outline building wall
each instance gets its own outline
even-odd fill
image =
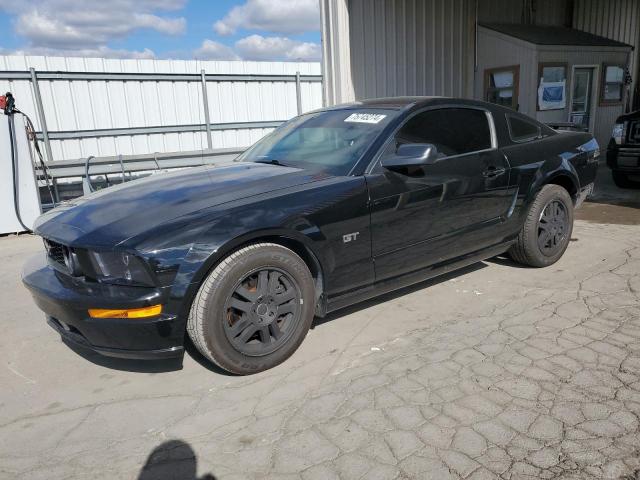
[[[602,63],[623,63],[628,54],[620,49],[596,47],[590,49],[558,47],[555,48],[540,48],[538,55],[539,62],[562,62],[568,64],[567,95],[567,107],[563,110],[558,110],[538,112],[536,116],[542,122],[561,121],[568,121],[569,117],[572,88],[572,67],[577,66],[595,66],[591,95],[592,111],[591,130],[603,149],[607,144],[611,136],[611,130],[616,118],[624,112],[624,104],[608,105],[600,105]]]
[[[189,125],[202,125],[202,131],[111,136],[77,139],[51,140],[53,160],[60,160],[84,158],[90,155],[103,156],[199,150],[207,147],[202,90],[200,81],[38,80],[49,132],[74,132],[80,130]],[[85,72],[199,74],[203,68],[208,74],[249,74],[294,75],[298,71],[303,75],[320,75],[320,63],[207,61],[139,60],[29,56],[0,56],[0,72],[26,72],[32,67],[38,72]],[[297,114],[296,86],[294,81],[227,81],[223,82],[207,81],[207,93],[211,123],[276,122],[287,120]],[[33,88],[29,79],[12,80],[0,79],[0,92],[12,91],[18,107],[34,121],[36,130],[42,129],[36,109]],[[272,128],[251,128],[216,130],[212,131],[213,148],[249,146],[273,129]],[[301,83],[302,110],[307,111],[322,107],[322,87],[320,81]]]
[[[434,95],[468,97],[473,95],[475,1],[469,0],[398,0],[393,2],[385,0],[348,0],[352,79],[355,99],[376,97],[410,95]]]
[[[640,108],[640,0],[611,0],[607,1],[597,0],[575,0],[573,20],[574,28],[592,33],[626,43],[635,47],[635,51],[630,55],[630,71],[633,79],[632,90],[634,94],[632,99],[636,106],[635,108]]]
[[[524,19],[523,10],[526,4],[531,5],[531,22],[538,25],[564,25],[567,23],[568,11],[568,2],[565,0],[530,0],[528,3],[523,0],[478,0],[478,14],[480,22],[507,23],[522,23]]]
[[[350,12],[348,6],[348,0],[320,0],[322,41],[323,56],[322,61],[322,67],[324,79],[323,86],[323,105],[332,105],[350,102],[355,99],[352,78],[352,71],[349,23]]]
[[[478,37],[479,52],[478,61],[478,69],[475,81],[474,98],[484,100],[484,94],[485,70],[495,68],[520,65],[519,77],[519,95],[518,100],[520,112],[530,115],[535,115],[535,100],[527,92],[532,91],[537,73],[537,67],[536,52],[532,45],[486,28],[479,26]]]

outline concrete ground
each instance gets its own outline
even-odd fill
[[[280,367],[251,377],[232,377],[207,367],[192,350],[181,369],[173,363],[155,364],[110,360],[71,350],[51,330],[20,284],[19,272],[26,255],[42,249],[39,239],[27,236],[0,238],[0,303],[2,310],[0,389],[0,478],[59,479],[203,478],[382,479],[405,478],[600,478],[639,479],[640,475],[640,191],[619,191],[612,186],[604,169],[596,199],[580,212],[569,249],[560,262],[544,270],[521,268],[504,259],[492,259],[435,281],[426,282],[318,321],[297,353]]]

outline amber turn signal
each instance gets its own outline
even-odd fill
[[[158,315],[162,312],[162,305],[156,305],[147,307],[131,309],[89,309],[88,311],[91,318],[126,318],[131,319],[152,317]]]

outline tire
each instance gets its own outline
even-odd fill
[[[533,267],[544,267],[554,264],[562,257],[570,241],[573,227],[574,213],[574,207],[573,202],[567,190],[558,185],[545,185],[537,194],[528,211],[523,225],[515,243],[508,252],[511,258],[521,264]],[[559,214],[557,220],[550,220],[556,217],[552,215],[557,207],[558,211],[564,207],[564,217]]]
[[[314,316],[315,307],[314,303],[315,293],[314,280],[307,266],[299,256],[286,247],[272,243],[258,243],[244,247],[229,255],[214,268],[202,284],[192,303],[187,324],[187,331],[192,341],[203,356],[223,369],[234,374],[245,375],[267,370],[281,363],[292,355],[302,342],[309,330]]]
[[[612,177],[614,182],[617,187],[624,189],[636,188],[640,187],[640,183],[630,179],[627,175],[615,170],[612,173]]]

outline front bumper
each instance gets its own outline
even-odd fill
[[[634,175],[640,175],[640,146],[631,147],[629,146],[616,146],[607,150],[607,164],[612,170]]]
[[[594,183],[590,183],[582,188],[580,190],[578,193],[575,204],[575,208],[579,208],[584,202],[587,198],[593,194],[594,188]]]
[[[177,321],[177,317],[169,312],[165,312],[157,316],[143,319],[111,319],[91,318],[88,314],[88,308],[138,308],[166,302],[166,294],[161,289],[107,285],[87,282],[67,276],[53,269],[48,263],[44,253],[29,260],[24,267],[22,278],[24,284],[32,295],[36,304],[45,314],[50,325],[68,342],[106,356],[137,359],[157,359],[181,357],[184,352],[183,342],[184,334],[183,324]]]

